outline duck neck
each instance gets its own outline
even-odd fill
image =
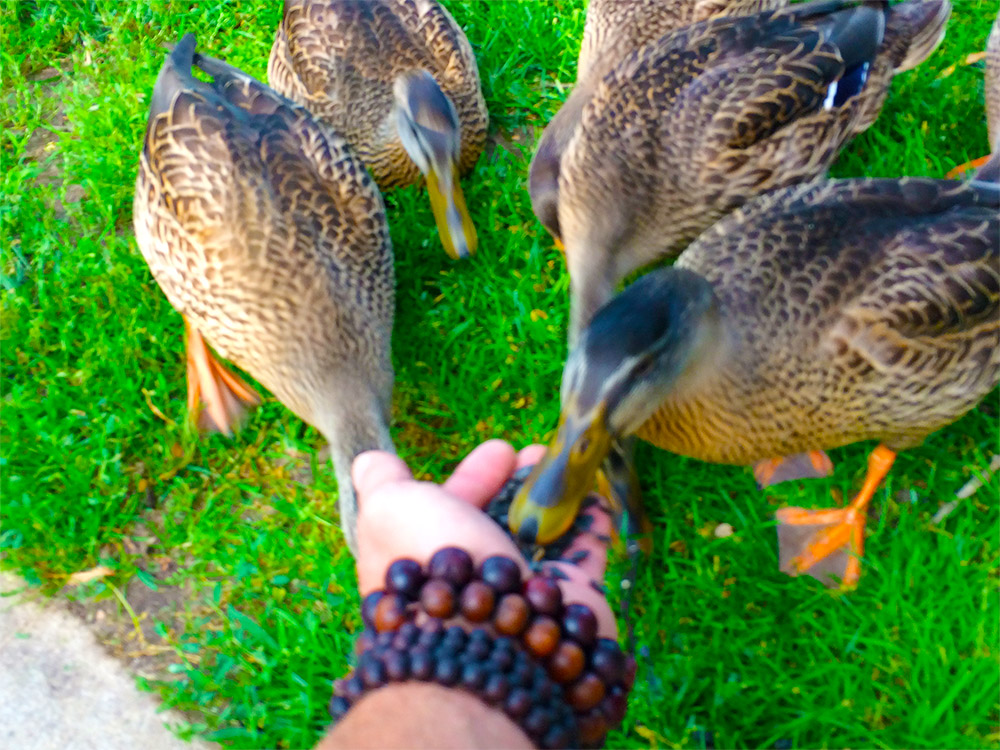
[[[381,450],[395,453],[388,426],[388,403],[384,404],[369,387],[355,389],[346,395],[341,389],[335,401],[324,410],[323,417],[317,425],[329,443],[331,456],[338,485],[339,505],[341,525],[348,546],[353,554],[357,555],[357,501],[351,477],[351,468],[354,458],[361,453],[370,450]]]

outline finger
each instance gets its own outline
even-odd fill
[[[434,485],[407,482],[394,485],[387,485],[370,497],[360,511],[358,518],[358,567],[359,587],[363,596],[384,585],[384,573],[391,562],[402,557],[412,558],[425,566],[432,555],[442,547],[455,546],[468,550],[477,565],[491,555],[505,555],[517,561],[526,577],[531,571],[510,538],[486,515],[463,500],[446,494]]]
[[[532,444],[520,450],[517,455],[516,465],[516,469],[520,469],[527,466],[531,466],[539,462],[545,454],[546,446],[539,444]]]
[[[490,440],[478,446],[463,459],[443,485],[445,491],[460,498],[466,502],[482,508],[494,497],[513,472],[515,464],[515,455],[513,447],[501,440]]]
[[[566,562],[553,561],[543,564],[543,571],[552,576],[552,569],[559,570],[557,574],[553,575],[562,590],[564,604],[579,603],[588,606],[594,613],[598,622],[598,633],[600,637],[617,638],[617,623],[605,594],[593,586],[591,578],[577,566]]]
[[[391,453],[373,450],[364,452],[355,457],[351,469],[351,476],[359,504],[369,495],[385,484],[412,479],[412,473],[403,460]]]

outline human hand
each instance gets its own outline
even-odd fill
[[[537,462],[544,453],[544,446],[533,445],[517,452],[506,441],[490,440],[471,451],[442,485],[415,480],[407,465],[395,455],[375,450],[358,455],[351,469],[359,506],[357,567],[361,596],[383,587],[386,569],[394,560],[405,557],[426,565],[433,554],[442,547],[453,546],[467,550],[476,564],[493,555],[504,555],[518,562],[525,578],[532,576],[530,566],[508,535],[483,510],[516,470]],[[607,559],[605,540],[612,526],[608,514],[596,506],[584,511],[593,518],[587,531],[578,534],[564,556],[568,559],[580,559],[576,564],[562,560],[543,563],[543,572],[555,568],[565,604],[584,603],[596,614],[600,637],[617,638],[617,625],[605,595],[592,586],[592,581],[603,583]]]

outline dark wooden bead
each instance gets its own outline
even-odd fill
[[[523,688],[515,688],[510,691],[504,704],[504,710],[507,715],[516,720],[518,720],[527,714],[532,707],[532,700],[530,692]]]
[[[417,642],[421,632],[420,628],[412,622],[406,622],[397,630],[393,639],[392,646],[400,651],[404,651]]]
[[[378,602],[375,609],[374,627],[379,631],[396,631],[407,619],[405,599],[401,595],[393,593],[386,593]]]
[[[329,706],[329,711],[331,718],[338,719],[348,712],[351,703],[343,696],[335,695],[331,700]]]
[[[573,681],[582,673],[585,665],[585,653],[579,644],[567,640],[561,642],[549,659],[547,665],[550,676],[557,682],[563,684]]]
[[[451,617],[455,610],[455,594],[451,585],[442,579],[435,578],[426,582],[423,586],[420,593],[420,603],[423,609],[433,617],[442,618]]]
[[[359,699],[365,690],[364,684],[359,676],[355,675],[345,681],[343,686],[342,693],[349,701],[353,702]]]
[[[483,641],[470,638],[468,643],[465,649],[465,653],[470,660],[477,661],[483,661],[491,654],[491,644],[487,641]]]
[[[426,681],[431,679],[434,672],[435,663],[430,650],[423,646],[418,646],[409,652],[410,670],[411,678]]]
[[[605,697],[605,685],[595,674],[588,672],[568,687],[566,693],[567,701],[577,712],[590,710],[598,705]]]
[[[523,642],[530,652],[537,658],[544,658],[550,655],[558,645],[561,633],[559,623],[551,617],[546,615],[538,615],[532,619],[522,637]]]
[[[597,643],[590,657],[590,668],[609,685],[616,684],[622,680],[625,674],[626,660],[625,655],[614,640],[601,637]]]
[[[366,688],[371,689],[380,687],[387,683],[387,675],[384,665],[378,659],[372,659],[359,662],[358,672]]]
[[[494,648],[488,660],[495,670],[499,672],[506,672],[512,665],[514,661],[514,652],[504,649],[499,649]]]
[[[456,652],[464,650],[469,640],[468,636],[464,629],[458,625],[453,625],[445,631],[443,642],[453,648]]]
[[[378,651],[384,650],[392,646],[396,633],[395,631],[384,631],[377,634],[374,640],[374,648]]]
[[[592,611],[587,606],[575,603],[567,605],[564,611],[562,624],[564,633],[585,647],[592,646],[596,641],[598,625],[596,617]]]
[[[428,570],[431,577],[443,579],[450,583],[458,591],[469,582],[473,575],[473,561],[467,552],[459,548],[449,547],[440,550],[433,555],[428,565]]]
[[[522,728],[532,737],[543,737],[551,725],[551,716],[549,711],[540,706],[536,706],[526,715],[521,724]]]
[[[510,558],[498,555],[487,558],[480,567],[480,578],[499,594],[513,593],[519,591],[521,587],[521,575],[519,566]]]
[[[609,689],[607,694],[602,702],[600,707],[602,712],[608,720],[610,726],[616,726],[622,722],[627,710],[627,696],[625,690],[620,686],[616,685]]]
[[[385,586],[387,591],[402,594],[410,600],[416,599],[424,582],[425,578],[421,565],[413,559],[404,558],[396,560],[390,564],[386,571],[385,578]]]
[[[461,672],[461,682],[463,686],[471,690],[478,690],[484,686],[487,678],[487,670],[484,664],[472,662],[464,665]]]
[[[477,580],[466,585],[461,594],[460,601],[461,614],[471,622],[484,622],[492,615],[495,602],[495,595],[493,589],[485,583]]]
[[[530,608],[524,597],[518,594],[506,594],[500,598],[493,616],[493,624],[497,631],[505,635],[514,636],[520,635],[526,626],[530,612]]]
[[[524,590],[524,595],[537,613],[555,617],[560,614],[562,607],[562,594],[558,585],[553,579],[542,577],[534,577],[525,583]]]
[[[561,723],[551,728],[550,728],[543,738],[541,744],[543,748],[554,750],[568,748],[574,745],[573,741],[575,733],[572,726]]]
[[[578,716],[577,721],[580,743],[587,745],[593,745],[600,742],[609,730],[609,725],[603,714],[598,710],[587,713],[583,716]]]
[[[505,700],[509,692],[509,682],[503,674],[492,672],[486,679],[482,694],[487,701],[495,704]]]
[[[362,602],[361,612],[363,621],[366,626],[373,629],[375,625],[375,611],[378,604],[385,592],[381,590],[376,590],[367,595]]]
[[[445,686],[451,686],[456,684],[459,680],[461,671],[458,660],[453,657],[445,657],[438,660],[434,672],[434,680],[438,683]]]
[[[386,651],[382,656],[382,661],[384,665],[388,679],[393,682],[399,682],[407,680],[409,676],[409,657],[407,652],[393,648]]]
[[[444,630],[443,623],[437,619],[433,619],[423,624],[419,635],[416,642],[421,645],[426,646],[430,648],[438,644],[443,637]]]

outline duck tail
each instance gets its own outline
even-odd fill
[[[192,67],[195,55],[196,43],[196,36],[192,33],[188,33],[171,49],[161,69],[153,90],[150,112],[150,120],[169,109],[177,92],[191,87],[192,82],[196,82],[192,74]]]

